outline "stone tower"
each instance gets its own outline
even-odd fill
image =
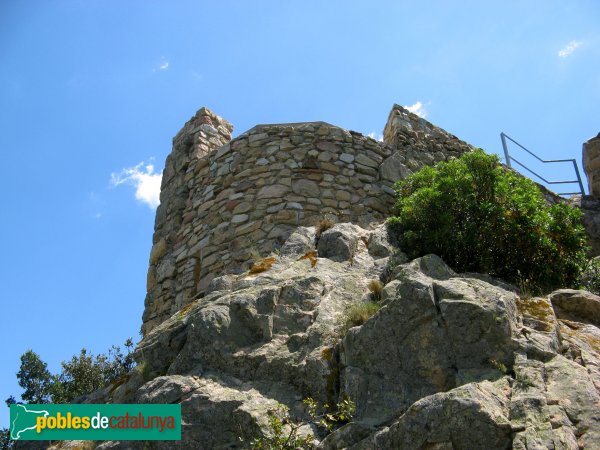
[[[252,254],[266,255],[277,249],[297,225],[312,226],[327,217],[337,222],[351,222],[368,228],[371,224],[383,221],[389,214],[394,202],[393,184],[424,165],[456,157],[470,149],[470,145],[395,104],[385,126],[383,142],[322,122],[293,123],[256,126],[231,140],[232,125],[206,108],[201,108],[173,139],[173,149],[166,162],[161,187],[161,203],[157,210],[148,277],[142,332],[147,332],[209,289],[214,277],[227,273],[241,273],[250,267]]]

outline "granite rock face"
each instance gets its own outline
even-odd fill
[[[307,397],[332,404],[348,396],[357,404],[353,421],[329,433],[316,426],[306,426],[303,432],[313,433],[320,449],[494,449],[597,448],[600,444],[600,333],[596,318],[598,297],[583,291],[560,290],[544,298],[520,298],[515,287],[488,277],[455,273],[438,256],[430,255],[407,262],[396,248],[390,256],[373,255],[369,243],[377,241],[382,248],[392,248],[383,224],[371,230],[351,224],[337,224],[317,238],[314,227],[302,227],[292,233],[267,270],[215,277],[205,296],[198,298],[149,332],[135,351],[139,365],[126,382],[105,392],[105,402],[181,403],[184,423],[182,442],[103,442],[97,448],[215,448],[247,448],[252,438],[268,432],[267,412],[284,403],[295,417],[307,417],[302,400]],[[370,280],[382,280],[381,308],[365,322],[342,334],[341,324],[350,305],[371,300]],[[356,242],[352,259],[340,258],[343,251],[330,251],[338,245],[320,244],[328,232],[337,237],[330,242]]]

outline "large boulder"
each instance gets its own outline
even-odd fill
[[[561,289],[550,294],[549,298],[552,303],[559,318],[572,319],[579,321],[588,322],[600,327],[600,296],[591,293],[586,291],[567,289]]]
[[[437,257],[431,255],[401,267],[397,275],[398,282],[395,296],[388,298],[384,307],[362,326],[351,329],[342,341],[340,352],[342,390],[357,402],[357,418],[380,424],[402,413],[418,399],[437,392],[443,392],[473,380],[483,380],[493,375],[497,364],[512,368],[514,345],[519,324],[516,313],[515,294],[479,280],[457,276]]]
[[[345,261],[352,261],[357,251],[358,243],[361,238],[365,235],[365,231],[360,227],[356,225],[348,223],[337,224],[323,232],[318,239],[317,251],[320,257],[329,259],[340,262]]]
[[[426,397],[416,402],[396,421],[391,425],[374,434],[371,438],[356,447],[365,449],[395,449],[400,450],[429,449],[468,450],[477,449],[500,450],[510,448],[512,431],[509,415],[508,383],[504,379],[496,383],[486,382],[466,385],[450,391]]]

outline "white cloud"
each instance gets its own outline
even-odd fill
[[[419,116],[420,117],[424,118],[427,116],[427,112],[422,102],[418,101],[416,103],[410,106],[406,106],[405,108],[409,111]]]
[[[163,71],[169,70],[170,64],[169,60],[164,57],[162,57],[159,62],[152,70],[152,72]]]
[[[376,132],[369,132],[367,136],[378,141],[383,141],[383,135],[375,133]]]
[[[146,165],[142,162],[133,167],[124,169],[117,173],[111,173],[111,186],[118,186],[124,184],[129,184],[135,186],[135,196],[137,200],[148,205],[152,209],[156,208],[160,202],[160,188],[162,177],[162,173],[154,173],[154,167],[151,163]]]
[[[584,43],[581,41],[572,40],[567,44],[558,52],[558,56],[564,58],[565,58],[570,55],[578,48]]]

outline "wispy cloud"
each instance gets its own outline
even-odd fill
[[[170,63],[168,59],[164,57],[162,57],[160,61],[152,70],[154,72],[161,71],[165,71],[169,69],[170,65]]]
[[[154,173],[154,165],[141,162],[133,167],[124,169],[117,173],[111,173],[111,185],[115,187],[124,184],[128,184],[135,187],[135,198],[139,201],[154,209],[160,204],[160,187],[162,178],[162,174],[158,173]]]
[[[383,141],[383,135],[375,133],[376,132],[369,132],[367,136],[378,141]]]
[[[562,58],[565,58],[572,54],[573,52],[583,44],[583,42],[581,41],[572,40],[567,44],[558,52],[558,56]]]
[[[425,109],[425,105],[422,104],[424,103],[418,102],[413,105],[407,106],[404,107],[407,109],[412,113],[417,115],[418,116],[423,118],[427,117],[427,110]]]

